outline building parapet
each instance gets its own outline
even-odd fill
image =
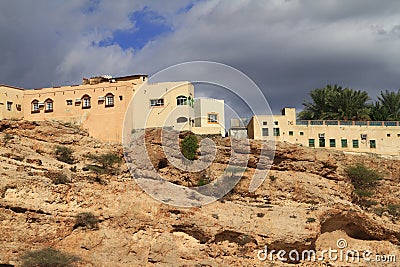
[[[400,121],[354,121],[332,120],[296,120],[296,125],[299,126],[374,126],[395,127],[399,127],[400,125]]]

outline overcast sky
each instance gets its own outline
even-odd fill
[[[193,60],[210,60],[230,65],[248,75],[262,90],[275,112],[285,105],[299,108],[311,89],[322,87],[329,83],[365,90],[374,98],[380,90],[398,90],[400,86],[400,1],[352,0],[297,1],[293,0],[249,1],[245,0],[175,1],[122,0],[118,1],[47,0],[23,1],[0,1],[0,46],[1,52],[0,83],[28,88],[47,87],[54,85],[79,84],[84,77],[108,74],[119,76],[140,73],[151,75],[170,65]]]

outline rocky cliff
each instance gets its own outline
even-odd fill
[[[180,208],[161,203],[146,194],[132,178],[125,164],[118,165],[113,173],[97,173],[87,166],[93,164],[93,158],[87,155],[101,155],[111,152],[122,157],[123,153],[120,145],[103,143],[92,138],[84,131],[71,125],[53,122],[0,121],[0,174],[0,263],[20,266],[21,255],[28,251],[49,247],[78,256],[82,259],[77,266],[319,266],[360,266],[367,265],[361,258],[360,263],[345,263],[338,260],[326,259],[320,261],[296,260],[280,261],[275,257],[261,261],[256,255],[267,246],[268,250],[302,251],[311,250],[338,249],[337,240],[344,239],[347,243],[344,249],[361,251],[370,250],[374,254],[399,256],[400,227],[398,217],[400,166],[399,161],[370,156],[346,155],[337,151],[305,148],[288,144],[278,144],[273,164],[263,184],[254,192],[250,193],[247,188],[258,159],[259,143],[251,142],[250,146],[253,153],[243,178],[230,193],[220,200],[202,207]],[[373,189],[373,194],[362,204],[354,193],[354,188],[345,171],[346,167],[356,163],[360,163],[381,173],[383,178]],[[214,138],[219,151],[208,176],[225,167],[230,147],[228,138]],[[176,184],[196,184],[199,177],[192,173],[188,178],[174,169],[168,162],[163,162],[160,171]],[[156,131],[149,132],[149,146],[155,166],[160,163],[160,144]],[[88,211],[98,218],[98,227],[88,229],[77,224],[77,215]],[[73,162],[67,163],[60,161],[56,154],[57,145],[66,147],[72,151]],[[368,262],[372,266],[397,266],[393,263]]]

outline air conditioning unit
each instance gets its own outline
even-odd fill
[[[324,139],[325,137],[325,133],[322,133],[318,134],[318,135],[320,139]]]
[[[105,97],[103,96],[99,96],[98,99],[100,101],[104,101],[105,99]]]
[[[75,101],[77,103],[79,103],[83,101],[79,98],[76,98]]]
[[[367,134],[361,134],[361,138],[362,140],[366,140],[367,138]]]

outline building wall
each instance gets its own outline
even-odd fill
[[[194,109],[196,117],[195,122],[195,127],[205,128],[196,132],[203,132],[203,134],[213,134],[218,133],[225,137],[225,123],[224,104],[224,100],[220,100],[207,98],[199,98],[201,99],[196,99],[194,105]],[[209,122],[209,114],[217,115],[218,121],[216,122]],[[193,129],[194,133],[197,129]]]
[[[399,122],[393,122],[385,123],[396,126],[386,126],[382,121],[380,126],[374,126],[377,122],[362,122],[358,123],[368,125],[354,125],[359,122],[342,122],[342,124],[352,124],[350,125],[342,125],[337,121],[302,121],[302,124],[308,125],[301,125],[299,121],[295,122],[295,109],[285,109],[283,115],[271,116],[254,116],[248,125],[248,130],[250,138],[257,139],[268,139],[272,137],[277,141],[288,142],[305,146],[310,146],[310,139],[314,139],[314,147],[324,147],[330,149],[334,149],[355,152],[363,152],[390,155],[400,155],[400,126]],[[263,128],[269,128],[268,132],[270,136],[262,136]],[[279,136],[274,136],[274,132],[273,128],[279,128]],[[342,140],[347,140],[347,147],[342,147]],[[358,140],[358,147],[353,147],[353,140]],[[375,141],[376,147],[371,147],[371,142]],[[320,139],[326,140],[321,144]],[[265,121],[268,125],[263,125]],[[313,124],[322,124],[320,125],[311,125]],[[324,143],[326,146],[320,146]],[[328,125],[330,124],[338,124],[336,125]],[[324,138],[320,138],[322,134]]]
[[[73,86],[66,86],[54,88],[46,88],[30,90],[25,90],[23,103],[24,111],[24,118],[28,120],[38,121],[43,120],[57,120],[75,123],[88,130],[90,135],[101,140],[117,142],[121,140],[122,127],[126,109],[134,93],[147,76],[135,76],[128,80],[116,81],[112,83],[108,82],[104,82],[97,84],[89,84]],[[53,111],[46,111],[46,106],[40,106],[38,112],[32,111],[32,102],[37,101],[43,103],[47,100],[53,100]],[[108,94],[114,95],[114,106],[106,106],[106,101],[102,99]],[[85,95],[90,97],[90,108],[84,108],[82,99]],[[72,101],[72,105],[68,105],[67,100]]]
[[[24,115],[23,112],[23,95],[24,91],[23,89],[6,85],[0,85],[0,119],[22,119]]]
[[[171,127],[177,130],[190,130],[193,123],[194,115],[193,103],[194,95],[194,88],[193,84],[186,82],[164,82],[158,83],[145,84],[136,92],[128,111],[127,112],[128,115],[125,122],[128,128],[135,129],[139,129],[157,127]],[[163,101],[163,105],[157,106],[151,106],[151,100],[157,100],[162,99]],[[177,100],[179,96],[187,97],[187,101],[181,105],[178,105]]]

